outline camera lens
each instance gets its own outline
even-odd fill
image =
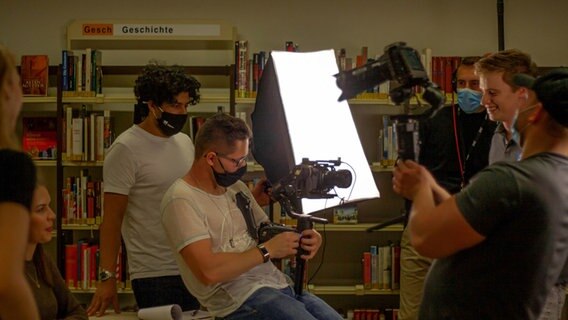
[[[336,171],[328,171],[324,174],[323,181],[323,188],[331,188],[336,187],[343,188],[347,188],[351,185],[352,181],[352,173],[348,170],[338,170]]]

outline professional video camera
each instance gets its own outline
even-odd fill
[[[313,228],[313,222],[325,224],[329,221],[326,219],[296,212],[302,212],[301,207],[301,198],[318,199],[335,197],[337,195],[329,192],[336,187],[343,188],[348,188],[352,183],[352,173],[348,170],[336,170],[336,166],[341,165],[341,159],[327,161],[319,160],[314,162],[304,157],[301,164],[295,166],[291,171],[289,175],[284,178],[272,188],[272,198],[280,203],[282,208],[287,215],[297,220],[297,224],[296,228],[292,228],[282,225],[274,223],[262,223],[257,230],[257,236],[260,243],[267,241],[274,236],[280,233],[290,231],[300,233],[305,230]],[[303,289],[305,262],[301,257],[306,252],[299,247],[296,257],[295,284],[295,290],[296,294],[301,294]]]
[[[332,198],[337,195],[328,193],[335,187],[344,188],[351,186],[352,180],[352,173],[348,170],[336,170],[335,167],[341,165],[341,160],[323,160],[311,161],[304,157],[301,164],[295,166],[289,175],[285,177],[277,184],[272,187],[272,200],[280,202],[287,215],[298,220],[298,227],[305,220],[313,222],[327,223],[326,219],[315,217],[309,215],[296,213],[301,211],[300,199],[304,198],[313,199],[319,199]],[[259,242],[264,242],[276,235],[282,232],[289,231],[296,231],[300,232],[304,230],[293,229],[276,223],[262,223],[258,229],[258,236]]]
[[[361,67],[341,72],[336,75],[338,86],[342,91],[339,101],[348,99],[365,90],[376,86],[386,81],[393,81],[396,86],[391,86],[389,94],[391,101],[397,105],[404,104],[405,108],[404,114],[392,117],[395,123],[395,129],[397,138],[399,158],[418,160],[419,144],[418,132],[419,128],[418,119],[428,114],[432,117],[444,102],[445,98],[438,86],[430,81],[420,59],[418,52],[414,49],[406,46],[405,42],[397,42],[385,47],[383,55],[377,60],[372,61]],[[421,86],[424,90],[422,98],[431,105],[431,109],[419,114],[409,107],[409,99],[415,95],[415,86]]]

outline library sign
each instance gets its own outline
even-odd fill
[[[82,34],[85,36],[127,36],[131,37],[136,36],[183,36],[204,36],[208,37],[221,35],[221,26],[218,24],[158,24],[120,24],[98,23],[84,23],[82,26]]]

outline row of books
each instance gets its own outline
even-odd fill
[[[236,94],[238,98],[252,98],[256,97],[256,93],[258,90],[258,85],[266,63],[268,56],[266,52],[262,51],[252,54],[252,61],[250,58],[248,41],[244,40],[235,41],[235,82]]]
[[[255,98],[258,90],[258,85],[266,64],[269,54],[265,51],[260,51],[252,54],[252,60],[250,57],[248,41],[244,40],[235,41],[235,82],[236,94],[238,98]],[[291,41],[286,41],[284,47],[286,51],[295,52],[299,50],[299,45]]]
[[[455,75],[454,74],[461,61],[461,57],[455,56],[436,56],[432,57],[431,64],[431,71],[430,75],[431,81],[439,85],[440,87],[445,93],[450,94],[453,92],[452,81]]]
[[[371,246],[369,251],[363,253],[363,257],[362,261],[363,267],[363,284],[365,289],[392,290],[396,290],[400,288],[400,245],[398,244],[389,243],[388,245],[380,246]]]
[[[62,224],[67,224],[100,225],[104,211],[103,183],[102,181],[94,181],[89,175],[87,169],[82,169],[79,176],[74,176],[66,177],[65,182],[65,187],[62,191],[63,199]]]
[[[62,60],[61,64],[62,68],[61,86],[63,91],[63,96],[94,96],[97,94],[102,94],[102,51],[94,49],[88,48],[87,49],[78,51],[68,50],[62,50]]]
[[[386,308],[382,309],[356,309],[348,312],[348,319],[350,318],[354,320],[398,320],[398,316],[399,310],[398,308]],[[351,312],[354,314],[351,316]]]
[[[68,105],[65,108],[65,117],[63,123],[63,135],[62,156],[64,160],[73,161],[103,161],[105,155],[113,140],[113,133],[111,119],[109,110],[105,110],[101,112],[92,111],[90,106],[82,105],[80,110]]]
[[[398,156],[397,152],[398,148],[398,144],[396,135],[397,133],[395,129],[394,124],[392,120],[389,116],[382,116],[383,124],[383,128],[379,130],[378,145],[378,152],[377,159],[380,164],[385,167],[394,165],[394,163]]]
[[[82,239],[76,243],[65,245],[65,280],[68,287],[72,289],[80,289],[82,290],[95,289],[99,273],[100,251],[98,245],[91,242],[92,241]],[[117,259],[117,269],[116,267],[117,284],[119,288],[126,289],[130,288],[130,283],[128,273],[126,272],[127,268],[126,253],[121,245]]]

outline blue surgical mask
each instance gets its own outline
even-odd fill
[[[520,115],[525,112],[529,111],[537,107],[537,103],[533,105],[529,106],[520,111],[517,109],[514,116],[511,128],[511,138],[514,142],[520,146],[521,146],[521,133],[532,123],[528,122],[527,123],[523,128],[517,129],[517,123],[519,115]]]
[[[482,93],[468,88],[457,88],[458,104],[459,106],[464,112],[469,114],[474,113],[479,109],[481,103]]]

